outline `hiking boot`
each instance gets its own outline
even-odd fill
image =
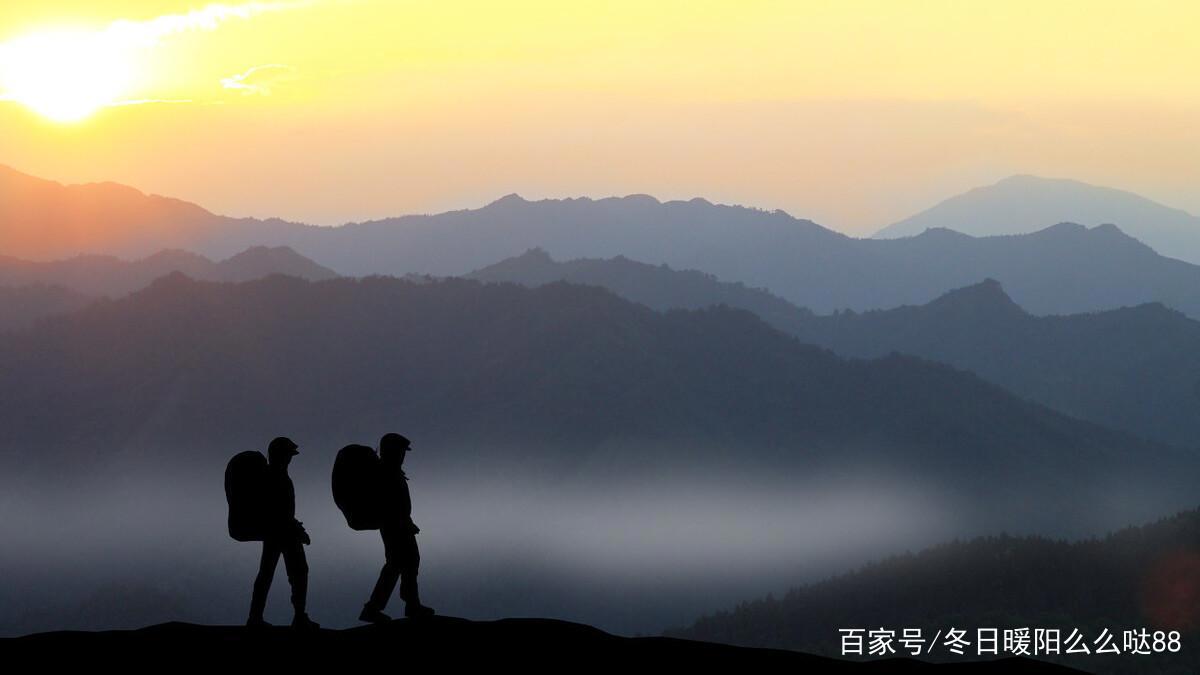
[[[315,630],[320,628],[320,625],[312,620],[307,614],[296,615],[291,624],[293,628],[305,630]]]
[[[363,622],[375,624],[376,623],[385,623],[393,620],[390,616],[380,610],[364,607],[359,616],[358,619]]]
[[[416,603],[407,603],[405,607],[405,616],[409,618],[424,618],[433,616],[435,612],[432,608]]]
[[[249,617],[245,625],[249,628],[256,628],[254,629],[271,627],[272,625],[264,620],[262,617]]]

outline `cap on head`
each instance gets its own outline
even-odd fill
[[[380,453],[394,451],[407,451],[411,450],[411,444],[409,439],[398,433],[387,433],[380,439]]]
[[[289,456],[293,456],[299,454],[297,448],[299,447],[290,438],[280,436],[274,439],[270,443],[268,449],[268,454],[269,458]]]

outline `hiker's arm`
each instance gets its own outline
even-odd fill
[[[299,539],[303,544],[307,545],[311,544],[311,538],[303,526],[302,522],[295,519],[293,519],[294,524],[294,528]]]

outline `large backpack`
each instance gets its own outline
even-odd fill
[[[335,503],[342,512],[349,526],[355,530],[370,530],[379,529],[382,517],[381,498],[379,486],[380,460],[375,451],[367,446],[352,444],[343,448],[337,453],[332,474],[332,490]]]
[[[266,457],[259,451],[246,451],[236,454],[227,464],[225,475],[225,489],[228,506],[228,528],[230,536],[237,541],[262,541],[265,535],[267,516],[266,502],[268,485],[268,463]]]

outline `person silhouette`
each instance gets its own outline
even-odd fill
[[[375,586],[359,617],[361,621],[373,623],[390,621],[391,617],[383,612],[399,579],[400,585],[399,596],[405,603],[405,616],[412,618],[433,616],[435,610],[421,604],[417,586],[417,577],[420,557],[415,535],[420,531],[411,518],[411,498],[407,483],[408,479],[402,468],[406,454],[411,450],[410,440],[397,433],[388,433],[381,438],[379,446],[381,471],[380,482],[380,493],[382,512],[380,531],[385,553],[385,562]]]
[[[308,629],[320,628],[306,613],[308,569],[303,546],[311,543],[309,536],[295,516],[295,495],[294,486],[287,472],[291,459],[298,454],[297,444],[285,437],[277,437],[270,442],[268,449],[268,481],[263,498],[266,522],[260,565],[253,587],[248,626],[259,627],[270,625],[263,618],[267,597],[279,559],[282,555],[291,591],[291,600],[294,610],[293,627]]]

